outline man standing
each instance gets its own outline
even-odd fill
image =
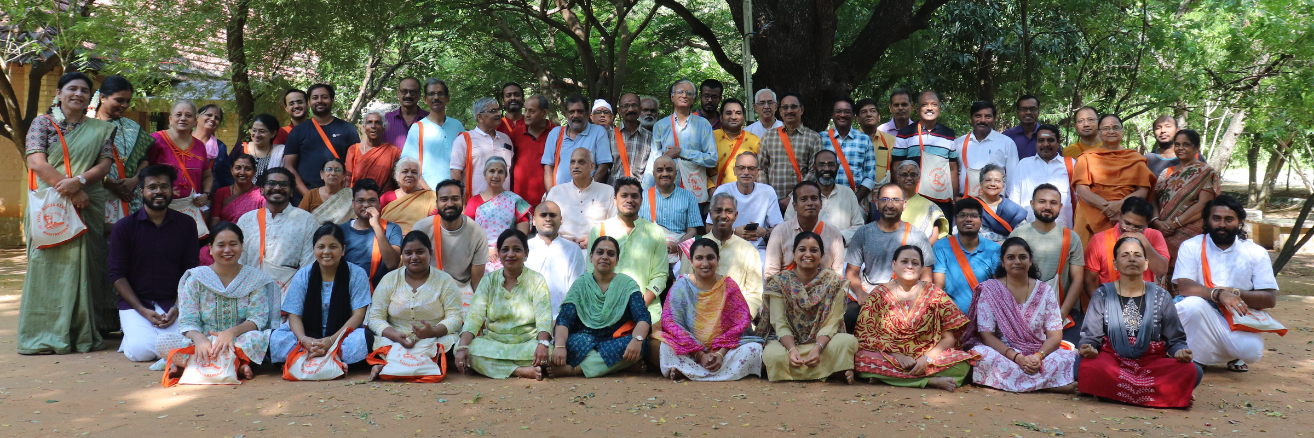
[[[1061,226],[1055,222],[1064,207],[1062,193],[1058,187],[1048,183],[1042,183],[1036,186],[1030,197],[1030,205],[1036,220],[1020,225],[1008,237],[1019,237],[1027,241],[1033,252],[1033,262],[1039,269],[1041,281],[1046,281],[1058,296],[1060,305],[1060,316],[1064,322],[1064,339],[1075,344],[1080,338],[1080,331],[1083,324],[1085,307],[1078,304],[1084,293],[1085,259],[1079,235],[1067,225]],[[1045,125],[1041,125],[1037,133],[1038,156],[1045,155]],[[1027,157],[1026,161],[1037,157]]]
[[[640,115],[641,105],[639,96],[633,93],[626,93],[620,98],[619,114],[622,118],[622,127],[613,128],[612,135],[608,136],[613,161],[607,183],[612,184],[620,177],[633,177],[642,179],[645,171],[646,161],[650,153],[652,140],[651,131],[642,127]]]
[[[329,84],[314,84],[309,89],[313,124],[301,124],[291,130],[284,151],[284,164],[296,177],[297,196],[304,196],[309,190],[321,187],[324,183],[320,175],[325,163],[334,158],[342,160],[350,146],[360,142],[357,128],[352,123],[333,117],[332,108],[335,97],[335,89]]]
[[[723,96],[724,85],[718,80],[709,78],[703,81],[699,87],[699,97],[700,109],[695,113],[709,121],[713,129],[720,129],[720,121],[718,115],[718,111],[720,107]]]
[[[512,82],[507,82],[502,88],[499,96],[505,115],[500,119],[500,123],[497,126],[497,130],[506,134],[510,137],[514,137],[515,133],[525,130],[526,121],[523,112],[526,103],[525,96],[523,89],[518,83]]]
[[[778,207],[782,212],[788,203],[795,184],[811,177],[812,159],[817,150],[822,149],[822,138],[818,133],[803,125],[802,120],[804,109],[800,96],[792,91],[781,94],[779,111],[783,123],[782,127],[767,131],[761,142],[761,164],[766,182],[774,189],[778,199]]]
[[[343,259],[357,265],[370,274],[370,286],[376,286],[383,276],[399,266],[400,258],[400,250],[403,234],[400,225],[380,220],[380,187],[373,179],[366,179],[356,182],[351,188],[353,197],[352,208],[357,217],[341,225],[346,240]]]
[[[1095,291],[1101,284],[1116,281],[1120,275],[1113,263],[1112,247],[1123,236],[1138,238],[1145,249],[1145,256],[1148,262],[1148,266],[1143,275],[1145,281],[1153,282],[1168,273],[1170,256],[1166,242],[1159,231],[1148,227],[1153,211],[1152,206],[1142,198],[1133,196],[1126,199],[1121,208],[1121,217],[1117,225],[1107,230],[1099,232],[1091,237],[1085,248],[1086,274],[1084,279],[1084,290]]]
[[[892,162],[892,151],[896,141],[895,135],[879,129],[881,122],[877,101],[873,99],[867,98],[858,101],[855,106],[857,111],[857,121],[862,132],[870,137],[874,145],[875,162],[876,170],[874,177],[879,185],[890,181],[889,175]]]
[[[677,172],[674,160],[663,155],[657,158],[654,164],[653,171],[656,181],[656,185],[646,190],[642,196],[642,201],[638,211],[639,216],[663,227],[669,263],[675,263],[678,259],[678,247],[680,243],[695,236],[698,228],[703,225],[697,202],[692,193],[676,185]]]
[[[1003,134],[1013,140],[1016,146],[1015,150],[1019,158],[1026,158],[1036,155],[1037,149],[1035,135],[1038,126],[1039,108],[1039,100],[1034,96],[1028,94],[1020,96],[1015,105],[1019,125],[1004,131]]]
[[[585,149],[596,162],[591,164],[590,173],[596,168],[597,172],[585,176],[599,182],[607,180],[613,160],[607,140],[607,130],[602,127],[589,123],[589,110],[587,101],[582,95],[576,94],[566,98],[565,104],[567,124],[551,130],[547,137],[541,161],[545,186],[550,192],[553,187],[573,180],[573,165],[562,165],[561,157],[567,157],[566,161],[570,161],[576,149]]]
[[[1177,120],[1167,114],[1156,119],[1153,125],[1153,131],[1156,143],[1152,151],[1145,154],[1151,173],[1156,176],[1160,175],[1164,169],[1178,165],[1180,161],[1177,157],[1171,145],[1178,130]]]
[[[450,160],[453,141],[465,130],[463,124],[454,118],[446,116],[445,111],[450,98],[448,85],[435,78],[428,78],[425,84],[425,98],[430,107],[430,113],[418,122],[410,126],[402,151],[401,156],[416,158],[420,164],[421,176],[420,187],[429,188],[434,187],[440,182],[451,177],[451,165]]]
[[[709,197],[709,184],[707,180],[707,168],[716,168],[717,152],[712,126],[706,119],[692,112],[695,95],[692,82],[687,79],[679,79],[670,88],[670,98],[674,108],[673,114],[658,121],[653,130],[654,150],[676,161],[679,174],[679,185],[692,192],[700,204],[708,202]],[[649,187],[655,184],[651,175],[645,175],[644,186]]]
[[[903,127],[898,132],[893,161],[912,160],[919,163],[921,174],[918,194],[936,203],[947,217],[952,217],[953,199],[960,197],[960,193],[957,144],[955,142],[956,135],[952,129],[937,122],[941,112],[941,99],[936,91],[926,90],[919,95],[917,111],[918,121]]]
[[[447,179],[439,183],[436,190],[437,194],[438,221],[432,215],[417,222],[413,228],[430,236],[434,243],[435,251],[442,255],[433,258],[433,265],[450,275],[457,282],[462,301],[463,313],[468,310],[473,294],[485,273],[485,266],[489,260],[487,235],[483,228],[462,213],[465,209],[462,184],[457,180]]]
[[[1073,224],[1073,214],[1072,171],[1075,167],[1075,159],[1060,156],[1061,140],[1058,126],[1043,123],[1036,128],[1034,137],[1038,155],[1020,159],[1015,168],[1008,170],[1006,197],[1020,205],[1025,205],[1033,201],[1033,189],[1045,184],[1053,186],[1058,193],[1062,203],[1056,211],[1057,221],[1061,226],[1071,228]],[[1039,220],[1034,214],[1039,210],[1033,209],[1027,221]]]
[[[734,182],[738,179],[733,169],[734,162],[741,152],[750,152],[757,153],[760,148],[760,138],[742,129],[745,113],[742,102],[734,98],[729,98],[722,101],[720,114],[721,128],[712,132],[717,144],[718,162],[714,175],[710,176],[713,180],[712,186],[717,187],[723,184]]]
[[[544,275],[552,302],[553,320],[557,317],[559,309],[573,282],[585,273],[586,262],[583,252],[578,244],[565,238],[561,238],[558,231],[562,223],[562,216],[559,207],[551,201],[544,201],[535,208],[534,221],[535,234],[528,243],[529,251],[524,267]]]
[[[307,94],[302,90],[293,88],[286,91],[283,97],[283,108],[287,112],[289,117],[288,124],[278,129],[271,144],[286,144],[288,136],[293,128],[303,122],[308,118],[307,107]]]
[[[771,186],[755,182],[760,170],[756,154],[749,152],[740,152],[736,159],[734,169],[738,179],[733,183],[723,184],[716,189],[716,193],[726,193],[735,198],[739,212],[734,225],[736,234],[758,247],[762,263],[765,263],[766,238],[774,227],[783,221],[778,205],[776,193]],[[709,216],[705,222],[711,222]]]
[[[428,116],[429,112],[420,108],[419,103],[423,94],[421,84],[417,78],[408,76],[401,80],[397,92],[399,106],[396,110],[386,113],[384,119],[388,127],[384,134],[384,140],[393,145],[404,145],[408,134],[409,128],[419,120]],[[375,181],[381,185],[386,182]]]
[[[821,235],[826,250],[822,255],[819,266],[823,268],[831,268],[838,274],[845,275],[844,239],[841,229],[834,224],[825,222],[820,215],[824,205],[820,187],[814,181],[803,181],[795,186],[791,206],[797,205],[798,210],[796,215],[773,228],[766,246],[766,259],[764,273],[767,278],[785,270],[792,269],[794,244],[797,235],[807,230]]]
[[[615,273],[628,275],[640,286],[653,322],[661,319],[661,302],[658,296],[666,289],[669,267],[665,255],[667,246],[664,232],[660,226],[640,217],[639,213],[643,190],[638,180],[634,178],[622,178],[617,181],[614,196],[617,215],[594,226],[588,233],[588,241],[592,242],[600,236],[609,236],[615,238],[619,244],[619,260],[615,268]],[[654,331],[659,331],[660,324],[653,323]],[[594,267],[590,264],[585,269],[591,272]]]
[[[915,245],[921,250],[923,257],[921,281],[932,281],[932,268],[936,263],[936,257],[924,233],[901,219],[904,201],[902,188],[895,184],[885,184],[878,189],[877,208],[880,214],[879,219],[860,228],[854,235],[845,252],[846,276],[849,281],[849,299],[845,313],[846,327],[855,327],[861,304],[868,298],[869,292],[875,285],[885,283],[894,277],[892,261],[897,248],[904,245]]]
[[[641,127],[651,132],[660,116],[660,101],[654,97],[650,96],[643,96],[640,100],[641,115],[640,119]]]
[[[776,94],[773,90],[765,88],[758,91],[755,95],[753,104],[755,113],[758,115],[758,120],[743,129],[756,136],[760,139],[763,138],[768,130],[773,130],[783,126],[783,122],[776,118],[776,113],[778,106]]]
[[[544,201],[551,201],[562,209],[563,221],[559,233],[565,238],[575,242],[581,248],[588,248],[590,243],[587,238],[590,229],[599,223],[616,215],[616,207],[614,203],[615,191],[612,186],[594,181],[590,176],[594,170],[594,161],[588,148],[579,147],[573,149],[569,157],[571,180],[571,184],[561,184],[551,188]]]
[[[519,195],[533,207],[538,205],[546,193],[543,174],[544,168],[541,162],[546,142],[546,135],[555,125],[547,117],[550,106],[549,101],[541,95],[533,95],[527,99],[524,110],[524,129],[518,130],[510,135],[514,150],[511,174],[512,191]]]
[[[1232,371],[1248,371],[1248,364],[1261,360],[1264,350],[1261,333],[1233,330],[1221,311],[1242,315],[1275,307],[1278,287],[1267,251],[1247,238],[1244,229],[1246,213],[1240,204],[1230,196],[1221,195],[1208,203],[1204,209],[1205,233],[1187,240],[1180,247],[1173,278],[1182,299],[1175,304],[1197,364],[1225,366]]]
[[[873,153],[874,149],[872,138],[859,130],[853,129],[855,105],[852,99],[845,97],[835,101],[832,105],[832,117],[834,128],[827,131],[825,135],[830,147],[839,160],[840,170],[835,176],[837,183],[846,186],[855,193],[858,199],[864,199],[869,195],[877,180],[876,175],[877,160]]]
[[[958,148],[958,183],[962,194],[975,197],[980,195],[980,178],[981,170],[990,164],[995,164],[1004,168],[1007,175],[1015,176],[1014,169],[1019,160],[1019,156],[1016,144],[1012,139],[994,130],[996,121],[996,106],[990,101],[977,101],[972,104],[970,114],[972,126],[971,132],[954,140],[953,144]],[[1031,144],[1034,150],[1034,139]]]
[[[260,267],[264,273],[276,280],[283,292],[298,269],[314,262],[312,237],[319,225],[313,214],[291,206],[294,177],[288,169],[277,167],[268,169],[261,175],[259,184],[265,201],[265,207],[245,213],[238,219],[237,224],[245,236],[242,253],[239,261],[242,265]]]
[[[711,223],[710,232],[702,237],[714,240],[719,248],[719,262],[716,274],[729,277],[737,283],[749,309],[751,317],[756,321],[761,310],[763,301],[764,280],[760,256],[754,245],[735,234],[734,224],[737,218],[737,204],[732,194],[718,193],[712,198],[710,210]],[[694,271],[687,252],[692,244],[692,239],[681,244],[681,261],[679,275],[689,275]]]
[[[857,230],[865,224],[865,211],[858,198],[848,186],[837,184],[836,176],[840,168],[836,154],[829,150],[824,149],[817,152],[814,156],[815,181],[819,188],[820,219],[839,230],[843,237],[842,243],[849,240]],[[798,207],[795,202],[791,202],[783,216],[787,219],[794,218]],[[842,270],[836,273],[843,274]]]
[[[504,160],[504,164],[513,162],[514,150],[509,137],[495,128],[502,122],[502,111],[496,100],[490,97],[477,99],[471,108],[476,118],[476,128],[462,134],[453,142],[450,160],[451,164],[451,178],[462,182],[467,187],[466,198],[483,192],[488,186],[484,173],[485,165],[490,158],[496,156]],[[503,190],[512,189],[511,178],[503,178]]]
[[[607,130],[612,129],[615,116],[612,105],[603,99],[596,99],[591,110],[590,122],[594,124],[602,127]]]
[[[933,282],[946,293],[965,314],[972,303],[973,291],[979,283],[992,278],[1000,262],[1000,245],[989,239],[980,239],[978,234],[982,225],[983,206],[975,198],[965,198],[957,201],[955,207],[955,221],[957,234],[933,243],[934,257],[936,261],[933,270]]]
[[[899,88],[892,91],[890,95],[889,111],[892,117],[889,121],[880,125],[878,129],[893,136],[897,136],[900,130],[912,124],[911,115],[912,109],[911,94],[910,90],[903,88]]]
[[[176,306],[179,282],[185,271],[199,265],[199,248],[195,221],[185,214],[168,208],[172,199],[175,168],[168,165],[145,166],[139,173],[138,184],[145,207],[117,222],[110,235],[108,272],[110,281],[119,296],[118,307],[123,336],[119,349],[130,360],[138,362],[154,360],[162,356],[156,350],[156,336],[167,333],[177,333],[179,310]]]
[[[1074,127],[1079,139],[1062,150],[1062,156],[1076,160],[1083,152],[1095,148],[1102,147],[1102,140],[1099,139],[1098,130],[1099,114],[1093,107],[1085,106],[1076,111],[1074,115]]]

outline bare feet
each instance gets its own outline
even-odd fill
[[[184,371],[184,367],[179,365],[172,365],[169,371],[169,378],[172,379],[180,378]]]
[[[854,374],[853,370],[847,370],[844,374],[846,381],[847,385],[853,385],[855,380],[854,378]]]
[[[1077,384],[1078,383],[1074,382],[1067,385],[1056,387],[1042,389],[1042,391],[1047,392],[1057,393],[1064,394],[1077,394]]]
[[[539,380],[543,380],[543,373],[541,367],[526,366],[524,367],[519,367],[511,374],[516,377]]]
[[[244,364],[236,371],[242,380],[248,380],[253,379],[254,375],[252,368],[249,364]]]
[[[556,366],[548,367],[547,370],[548,377],[554,378],[565,377],[570,377],[578,375],[580,371],[578,367],[572,367],[568,365],[564,366]]]
[[[953,378],[947,377],[933,377],[928,380],[927,387],[942,389],[952,393],[957,387]]]
[[[369,379],[371,381],[377,380],[384,366],[385,365],[374,365],[371,370],[371,373]]]
[[[676,382],[686,377],[676,368],[672,368],[670,371],[670,379],[672,382]]]

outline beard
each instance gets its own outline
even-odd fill
[[[837,172],[828,171],[819,172],[817,183],[822,186],[831,186],[835,184]]]
[[[1213,228],[1206,222],[1204,229],[1205,233],[1209,235],[1217,246],[1231,246],[1243,232],[1238,228]]]
[[[643,128],[651,130],[657,121],[656,117],[650,116],[641,116],[639,119],[640,124]]]
[[[1057,215],[1048,216],[1039,212],[1035,212],[1036,220],[1047,224],[1053,223],[1057,220]]]
[[[439,215],[443,220],[448,221],[454,221],[461,216],[461,210],[456,208],[450,208],[440,211]]]
[[[156,211],[160,211],[168,209],[171,199],[165,197],[162,204],[157,206],[155,202],[157,198],[147,200],[144,203],[145,206],[151,210]]]

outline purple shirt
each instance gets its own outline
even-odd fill
[[[1036,141],[1034,130],[1030,138],[1024,134],[1023,127],[1019,125],[1001,132],[1006,136],[1010,137],[1016,145],[1019,159],[1037,155]],[[1036,125],[1038,129],[1039,124]]]
[[[410,126],[403,118],[400,113],[400,108],[391,112],[385,113],[385,119],[387,126],[384,135],[384,140],[392,144],[396,145],[400,148],[405,144]],[[429,112],[423,109],[418,109],[418,113],[415,120],[417,121],[427,116]]]
[[[126,279],[139,300],[145,307],[153,309],[155,305],[167,311],[175,305],[178,292],[178,284],[185,271],[199,265],[199,243],[196,223],[189,215],[169,209],[161,225],[157,227],[147,214],[147,208],[142,208],[136,213],[122,219],[115,224],[110,237],[108,266],[109,280],[112,284],[120,279]],[[118,310],[132,310],[131,306],[120,297],[118,301]]]

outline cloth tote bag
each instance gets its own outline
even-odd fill
[[[204,358],[196,354],[195,344],[186,347],[172,350],[167,354],[167,363],[162,381],[163,386],[170,387],[178,384],[191,385],[237,385],[241,383],[237,375],[237,370],[240,366],[252,362],[235,346],[222,352],[214,359]],[[175,355],[190,355],[182,375],[178,378],[170,378],[169,375]],[[216,337],[210,336],[212,343]]]
[[[86,227],[70,199],[62,196],[52,187],[38,189],[37,180],[34,173],[29,169],[28,174],[29,185],[28,202],[28,213],[31,244],[39,249],[51,248],[68,242],[80,236],[86,231]],[[68,162],[69,150],[63,134],[56,123],[52,123],[56,130],[62,146],[65,173],[68,178],[73,178]]]
[[[346,365],[340,359],[340,344],[354,329],[349,329],[335,341],[325,356],[311,358],[299,341],[289,355],[283,371],[284,380],[297,381],[309,381],[332,380],[345,375]]]
[[[196,223],[198,239],[203,239],[209,236],[209,230],[202,213],[201,209],[193,204],[194,199],[199,195],[195,193],[187,197],[172,200],[169,206],[170,209],[184,213],[193,219]]]
[[[446,360],[443,347],[435,337],[418,340],[413,347],[408,349],[397,343],[393,342],[372,352],[367,358],[368,363],[375,365],[385,365],[378,376],[383,380],[425,383],[434,383],[441,382],[446,376]]]

